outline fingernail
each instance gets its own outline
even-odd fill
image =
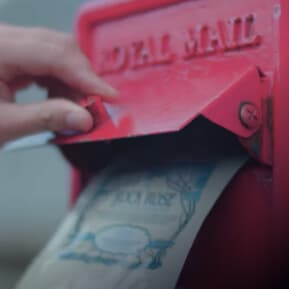
[[[73,136],[78,135],[83,133],[82,131],[68,130],[65,130],[57,132],[57,134],[63,136],[68,136],[66,137],[70,136]]]
[[[103,83],[103,88],[101,92],[104,96],[110,96],[108,97],[116,98],[118,95],[118,91],[116,89],[104,82]]]
[[[105,81],[102,79],[97,77],[96,79],[94,75],[93,74],[93,78],[90,78],[91,83],[92,83],[96,94],[99,94],[105,97],[105,96],[113,98],[116,98],[118,95],[118,91]]]
[[[89,131],[92,127],[93,126],[93,122],[92,118],[87,111],[73,111],[69,113],[68,113],[65,120],[67,127],[66,131],[67,130],[80,131],[85,132]]]
[[[116,97],[118,96],[118,91],[114,88],[110,86],[107,88],[109,88],[111,96]]]

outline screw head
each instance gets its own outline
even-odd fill
[[[240,118],[241,122],[247,129],[254,130],[259,128],[261,124],[261,120],[260,111],[257,106],[251,103],[245,103],[241,105],[240,112]]]

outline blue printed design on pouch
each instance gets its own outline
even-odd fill
[[[168,250],[173,247],[178,237],[192,218],[195,212],[196,206],[200,199],[203,190],[216,167],[216,162],[182,162],[145,167],[137,166],[133,169],[126,169],[122,167],[115,167],[113,171],[107,175],[88,201],[80,210],[79,215],[73,229],[67,238],[58,255],[62,261],[76,261],[88,264],[100,264],[108,266],[120,266],[130,269],[144,268],[154,270],[162,267],[162,261]],[[158,233],[165,228],[167,221],[172,228],[172,231]],[[102,223],[97,222],[102,217]],[[133,177],[127,179],[128,175]],[[175,211],[175,207],[180,208]]]

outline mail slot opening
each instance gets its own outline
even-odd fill
[[[260,247],[261,241],[270,240],[270,230],[266,227],[263,231],[264,223],[269,224],[270,220],[271,201],[269,197],[272,189],[272,169],[261,165],[250,157],[235,135],[224,129],[214,124],[202,117],[198,118],[180,132],[169,134],[153,135],[144,137],[116,140],[107,142],[87,143],[62,146],[61,148],[65,155],[79,171],[82,176],[81,191],[86,186],[91,176],[99,176],[104,167],[108,167],[120,156],[129,155],[141,160],[141,166],[146,160],[151,167],[151,171],[155,173],[155,167],[159,168],[161,162],[167,163],[178,157],[182,160],[207,161],[216,158],[233,158],[239,154],[246,154],[249,160],[226,187],[210,213],[205,220],[189,253],[179,278],[177,288],[192,288],[190,284],[202,284],[204,281],[203,277],[208,267],[218,268],[209,274],[214,281],[222,283],[214,273],[220,269],[226,272],[242,272],[250,277],[256,267],[252,261],[252,252],[261,258],[271,245],[270,242],[265,242]],[[126,202],[127,208],[137,206],[140,201],[137,190],[125,191],[131,181],[116,183],[125,189],[120,191],[120,195],[116,194],[119,203],[115,208]],[[184,176],[180,175],[168,180],[168,186],[178,190],[187,191],[187,185],[191,175]],[[158,188],[153,182],[153,196],[149,201],[157,207],[147,214],[158,213],[158,205],[166,205],[167,200],[158,195]],[[242,255],[242,261],[236,262],[240,256],[239,248],[231,244],[245,244],[246,248]],[[78,190],[72,200],[73,206],[79,197]],[[255,228],[256,235],[250,233],[251,227]],[[130,170],[124,173],[130,175],[135,173]],[[202,166],[200,162],[198,169],[202,172]],[[192,283],[191,274],[194,274],[194,282]],[[265,264],[274,264],[266,260]],[[136,212],[135,219],[140,217]],[[114,178],[110,178],[110,182],[114,182]],[[264,200],[264,194],[269,198]],[[264,256],[270,260],[270,255]],[[222,259],[218,258],[221,252]],[[176,172],[180,169],[176,166]],[[211,283],[210,278],[206,282]],[[136,151],[135,155],[130,153]],[[117,211],[111,214],[117,214]]]
[[[100,142],[95,142],[67,145],[61,146],[61,150],[69,161],[78,169],[89,173],[93,173],[104,167],[120,155],[124,154],[137,148],[144,153],[148,154],[163,154],[166,158],[170,158],[180,153],[189,153],[197,158],[202,154],[208,157],[216,155],[233,155],[237,153],[246,153],[246,151],[240,143],[235,135],[220,127],[214,124],[202,117],[199,117],[188,126],[179,132],[173,133],[147,136]]]

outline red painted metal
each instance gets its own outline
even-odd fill
[[[279,287],[278,281],[276,278],[276,270],[280,269],[279,265],[275,261],[273,225],[272,220],[272,201],[274,197],[272,191],[272,174],[271,169],[252,163],[247,165],[229,185],[216,205],[204,224],[192,248],[179,280],[179,288],[189,289],[198,288],[211,289],[215,288],[236,289],[248,288],[257,289],[288,288],[288,280],[286,274],[284,280],[283,287]]]
[[[224,0],[222,5],[214,0],[190,1],[111,1],[100,4],[89,4],[80,14],[77,28],[79,41],[83,50],[91,60],[97,72],[119,89],[121,98],[115,103],[102,103],[95,97],[91,96],[99,105],[98,125],[89,134],[58,139],[59,144],[95,141],[179,131],[199,115],[203,115],[218,124],[247,140],[257,132],[262,138],[262,144],[257,145],[253,138],[254,151],[249,145],[249,150],[264,163],[272,163],[271,142],[263,136],[265,132],[259,132],[259,127],[248,129],[240,123],[239,110],[243,103],[252,102],[262,113],[262,130],[267,130],[266,123],[267,111],[264,106],[272,92],[274,70],[276,69],[277,40],[278,36],[272,25],[277,14],[275,5],[272,0],[237,1],[228,9],[224,8],[228,3]]]
[[[288,177],[289,171],[288,167],[289,163],[289,153],[288,114],[289,100],[288,96],[289,88],[288,78],[289,74],[289,40],[288,36],[289,32],[288,22],[289,16],[289,3],[285,0],[280,1],[276,1],[276,13],[280,18],[279,22],[274,23],[274,27],[278,32],[278,41],[277,43],[279,51],[277,61],[277,65],[275,73],[273,96],[273,107],[272,111],[273,115],[272,119],[273,131],[273,155],[274,161],[273,182],[275,213],[275,234],[278,238],[276,246],[280,251],[278,255],[283,257],[282,262],[288,269],[289,251],[288,241],[289,239],[289,220],[288,216],[289,208],[289,181]],[[287,271],[287,276],[289,276]]]
[[[95,129],[86,135],[59,138],[57,142],[63,144],[117,139],[179,131],[200,115],[235,134],[260,165],[253,164],[244,168],[228,187],[203,227],[188,259],[179,283],[184,288],[278,288],[276,272],[281,274],[289,261],[289,132],[289,97],[289,2],[285,0],[203,0],[193,1],[171,0],[147,1],[129,0],[114,0],[86,5],[78,18],[77,33],[79,43],[98,73],[120,91],[120,99],[114,103],[102,103],[97,96],[89,96],[84,105],[92,109],[96,117]],[[253,105],[259,121],[252,120],[244,108],[248,104]]]

